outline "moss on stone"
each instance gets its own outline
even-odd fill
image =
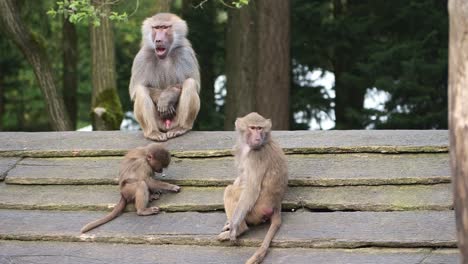
[[[122,105],[118,96],[116,89],[106,89],[99,94],[96,98],[95,102],[90,113],[94,130],[118,130],[122,121],[123,117]],[[93,110],[98,107],[105,109],[105,112],[99,117]]]

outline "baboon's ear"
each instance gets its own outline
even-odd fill
[[[267,119],[265,120],[264,131],[269,132],[271,130],[272,124],[271,119]]]
[[[153,155],[151,154],[147,154],[146,157],[147,161],[151,161],[153,159]]]
[[[236,130],[239,131],[245,131],[247,127],[243,119],[244,118],[236,118],[235,125]]]

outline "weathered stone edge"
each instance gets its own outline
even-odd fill
[[[10,171],[15,168],[15,167],[22,159],[23,158],[18,158],[14,163],[7,167],[7,169],[1,173],[0,174],[0,182],[4,181],[9,172]]]
[[[176,245],[218,246],[234,246],[257,247],[261,245],[262,240],[253,238],[244,239],[240,239],[234,244],[227,242],[217,242],[216,236],[204,235],[156,235],[134,236],[125,236],[119,235],[113,236],[91,235],[86,234],[80,235],[43,235],[29,234],[25,235],[17,234],[0,234],[0,239],[5,240],[36,241],[76,242],[122,243],[127,244]],[[444,241],[428,241],[412,242],[390,241],[355,241],[351,240],[347,241],[331,239],[310,239],[288,240],[275,239],[271,244],[271,247],[282,248],[293,248],[297,247],[308,248],[340,248],[349,249],[369,247],[414,248],[456,248],[457,244],[456,240]]]
[[[334,252],[338,253],[371,254],[390,254],[394,253],[403,254],[424,254],[433,256],[442,255],[459,255],[459,251],[458,248],[434,248],[436,249],[428,248],[400,248],[378,247],[370,247],[366,248],[344,249],[315,249],[311,248],[311,249],[317,252],[330,252],[330,250]],[[23,245],[27,247],[31,245],[38,245],[33,241],[4,240],[0,240],[0,244],[12,244]],[[58,247],[65,246],[69,244],[81,244],[83,242],[72,242],[50,241],[44,241],[44,242]],[[94,246],[98,247],[103,246],[109,243],[93,243]],[[198,247],[200,246],[178,245],[174,245],[174,247]],[[280,249],[284,252],[289,252],[289,250],[294,248],[285,248]],[[150,245],[143,244],[135,245],[135,244],[132,246],[152,246]],[[162,246],[172,246],[170,245],[159,245]],[[154,245],[155,247],[160,246],[158,245]],[[210,247],[203,247],[206,248],[212,248]],[[294,249],[302,249],[300,248],[296,248]]]
[[[366,186],[391,185],[412,185],[421,184],[428,185],[444,183],[451,183],[451,176],[435,176],[431,177],[412,177],[372,179],[365,178],[341,179],[289,179],[289,186],[302,186],[321,187],[344,186],[357,186],[361,185]],[[63,178],[33,178],[7,177],[4,179],[6,184],[31,185],[118,185],[118,180],[116,179],[94,178],[83,179]],[[232,183],[233,180],[225,180],[207,179],[203,180],[187,179],[180,180],[174,179],[165,179],[164,181],[182,186],[195,186],[199,187],[222,186],[226,186]]]
[[[341,153],[380,153],[387,154],[410,153],[443,153],[448,152],[448,146],[358,146],[352,147],[324,147],[302,148],[284,148],[285,154],[323,154],[328,153],[332,154]],[[5,151],[0,151],[0,157],[76,157],[116,156],[123,156],[129,150],[10,150]],[[171,151],[172,155],[179,158],[202,158],[217,157],[232,156],[231,149],[220,149],[218,150],[182,151]]]
[[[281,204],[284,211],[293,211],[302,209],[306,209],[312,211],[368,211],[377,212],[400,211],[412,211],[425,210],[440,211],[453,210],[453,204],[439,205],[394,205],[390,204],[386,205],[370,205],[365,203],[361,204],[351,204],[347,205],[332,203],[323,203],[298,200],[299,201],[285,201]],[[108,204],[81,205],[77,204],[36,204],[32,205],[28,204],[18,204],[4,203],[0,201],[0,209],[21,210],[40,210],[63,211],[79,211],[83,210],[92,211],[111,211],[113,207]],[[223,211],[224,207],[222,203],[204,204],[206,205],[186,204],[175,205],[169,203],[156,205],[163,211],[168,212],[206,212]],[[129,204],[125,211],[135,211],[133,204]]]

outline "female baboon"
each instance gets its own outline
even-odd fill
[[[242,118],[237,118],[235,125],[238,136],[237,143],[235,147],[235,158],[238,172],[238,176],[232,185],[227,186],[224,195],[224,204],[227,217],[227,222],[218,236],[219,241],[234,240],[248,229],[247,224],[258,224],[271,220],[271,225],[261,246],[246,263],[260,263],[265,256],[270,243],[281,224],[281,204],[288,185],[288,176],[286,158],[282,150],[276,142],[271,139],[270,131],[272,125],[270,120],[263,117],[257,113],[251,113]]]

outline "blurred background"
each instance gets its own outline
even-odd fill
[[[116,64],[110,68],[114,73],[119,103],[115,104],[124,118],[122,123],[113,129],[137,130],[139,125],[134,121],[128,90],[132,62],[140,46],[142,20],[160,11],[171,11],[186,20],[189,27],[189,38],[199,60],[202,80],[201,100],[202,106],[193,130],[232,130],[235,117],[255,110],[273,120],[274,129],[289,130],[328,129],[447,129],[447,90],[448,18],[447,0],[250,0],[248,4],[238,9],[226,0],[174,0],[102,1],[112,12],[128,13],[128,21],[110,21],[112,42]],[[70,24],[61,14],[54,17],[47,15],[48,10],[57,8],[57,0],[28,1],[24,0],[10,1],[15,5],[18,17],[27,31],[16,35],[28,35],[43,50],[47,64],[52,67],[53,79],[59,99],[63,100],[70,123],[67,129],[79,129],[90,130],[93,122],[91,112],[93,105],[93,75],[99,79],[99,73],[93,72],[93,50],[95,46],[91,36],[95,26],[84,23]],[[53,116],[47,108],[51,101],[44,96],[45,88],[40,86],[34,70],[10,32],[0,25],[0,131],[39,131],[58,130]],[[0,14],[4,18],[13,11],[2,8]],[[33,52],[40,49],[31,46]]]

